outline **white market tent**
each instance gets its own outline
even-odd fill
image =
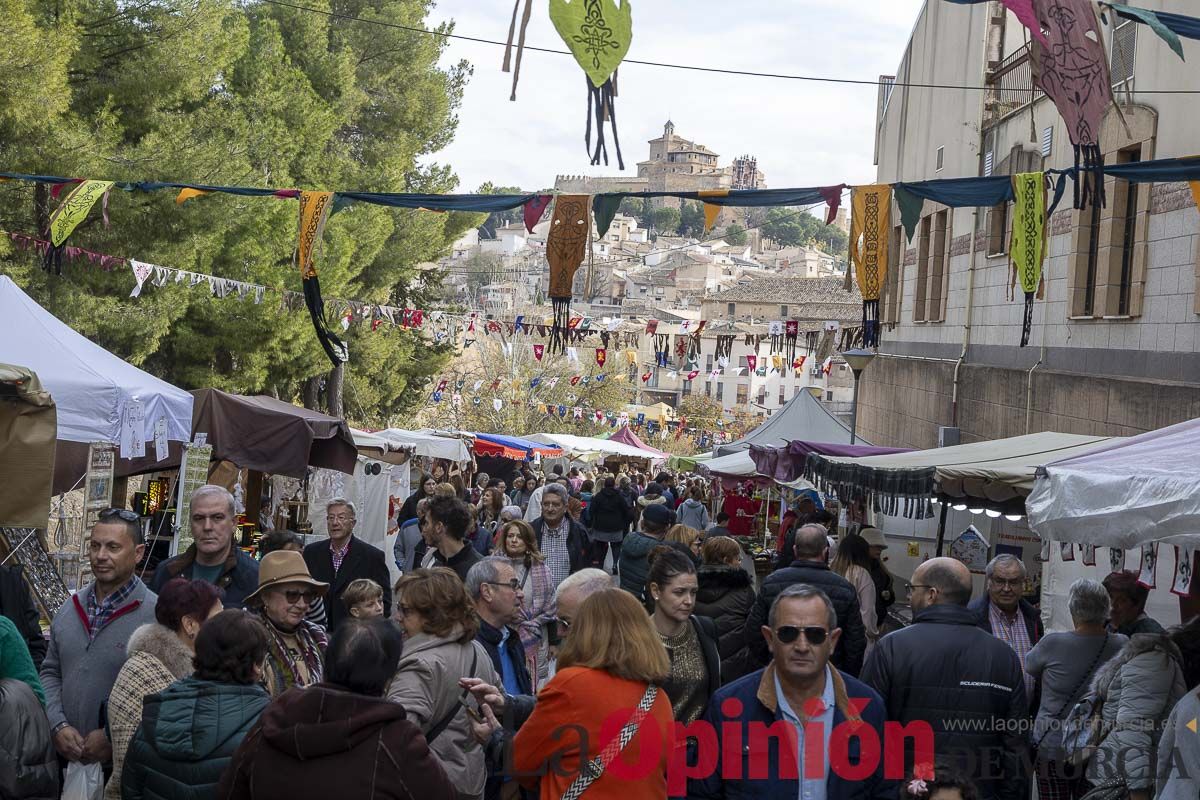
[[[556,445],[573,458],[589,460],[597,457],[620,456],[659,461],[665,460],[665,457],[657,457],[648,451],[619,442],[603,439],[565,434],[538,433],[522,437],[540,443]]]
[[[697,469],[704,474],[727,477],[750,478],[758,475],[756,467],[748,449],[711,459],[697,465]]]
[[[121,447],[121,458],[130,457],[128,436],[122,443],[122,426],[128,424],[141,442],[153,442],[157,420],[165,420],[167,440],[189,442],[194,396],[127,363],[81,335],[37,304],[8,277],[0,275],[0,361],[33,369],[52,396],[57,410],[58,440],[82,443],[109,442]]]
[[[788,443],[795,440],[833,444],[850,444],[850,430],[829,412],[810,392],[802,390],[755,429],[736,441],[719,445],[712,452],[716,458],[747,450],[751,444],[776,447],[786,447]],[[862,438],[858,437],[859,443],[868,444]]]
[[[472,456],[466,441],[454,436],[442,436],[431,430],[426,429],[411,431],[398,428],[390,428],[376,432],[372,435],[409,448],[415,455],[448,460],[459,463],[470,461]]]
[[[1128,549],[1155,542],[1200,549],[1200,418],[1162,429],[1115,441],[1105,447],[1047,463],[1038,475],[1025,505],[1030,525],[1043,539]]]

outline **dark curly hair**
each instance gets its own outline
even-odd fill
[[[254,668],[262,663],[267,653],[267,635],[260,622],[248,613],[238,609],[227,609],[205,622],[197,635],[193,662],[195,678],[203,680],[244,685],[252,685],[258,681]]]
[[[945,766],[933,768],[926,764],[918,766],[901,785],[899,791],[899,800],[927,800],[940,790],[957,790],[963,800],[979,800],[979,793],[974,783],[959,771]],[[924,781],[925,791],[910,791],[913,781],[919,778]],[[928,776],[932,771],[932,778]]]
[[[398,627],[393,621],[382,619],[366,620],[351,618],[343,621],[334,632],[325,655],[325,680],[354,693],[375,697],[383,696],[396,672],[403,648],[402,638]]]
[[[155,609],[155,617],[157,622],[175,632],[180,630],[184,616],[190,616],[198,622],[204,623],[213,607],[220,601],[223,591],[207,581],[177,577],[167,582],[158,593]]]
[[[304,542],[300,535],[295,531],[284,529],[277,529],[263,534],[258,543],[258,551],[260,558],[271,552],[283,550],[289,547],[297,547],[303,550]]]

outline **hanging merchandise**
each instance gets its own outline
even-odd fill
[[[657,366],[662,367],[667,366],[670,356],[670,334],[656,334],[654,338],[654,344],[655,362]]]
[[[1103,153],[1099,139],[1102,121],[1113,100],[1108,61],[1103,42],[1103,36],[1092,0],[1034,0],[1033,6],[1041,29],[1047,32],[1045,44],[1038,36],[1032,40],[1030,61],[1033,84],[1050,97],[1066,124],[1069,137],[1074,147],[1075,165],[1074,207],[1084,209],[1090,201],[1104,207],[1105,202]]]
[[[770,321],[768,328],[770,339],[770,353],[774,354],[782,351],[784,339],[784,326],[783,321]]]
[[[1171,592],[1179,596],[1190,596],[1194,577],[1194,556],[1193,551],[1176,545],[1174,549],[1175,557],[1175,568]]]
[[[732,351],[732,347],[735,337],[734,335],[726,334],[721,334],[716,337],[716,341],[714,355],[718,360],[731,357]]]
[[[796,357],[796,351],[798,335],[798,320],[788,320],[784,322],[785,328],[785,354],[789,362],[794,362]]]
[[[554,317],[549,344],[551,352],[561,352],[565,344],[570,323],[570,306],[573,280],[586,252],[590,236],[589,208],[591,199],[589,195],[560,195],[556,201],[546,245],[546,255],[550,270],[549,295],[552,302]]]
[[[623,351],[627,365],[632,366],[636,365],[637,361],[637,352],[632,349],[627,349]]]
[[[62,274],[63,244],[79,224],[85,219],[97,200],[104,198],[102,205],[105,223],[107,224],[107,198],[114,181],[94,180],[84,180],[73,189],[50,216],[48,232],[51,245],[45,252],[43,266],[48,272],[53,270],[55,274]]]
[[[1009,252],[1012,274],[1010,288],[1018,282],[1024,294],[1024,312],[1020,346],[1027,347],[1031,331],[1034,299],[1042,294],[1043,282],[1043,265],[1046,247],[1045,180],[1042,172],[1016,174],[1012,178],[1015,199]]]
[[[619,170],[624,168],[616,127],[614,99],[617,93],[617,69],[628,51],[632,35],[631,5],[627,0],[602,0],[551,0],[549,15],[555,28],[587,76],[588,104],[585,143],[590,154],[592,165],[609,164],[603,124],[610,121]],[[593,151],[591,140],[593,117],[596,125],[596,143]]]
[[[857,186],[852,191],[852,216],[849,244],[850,261],[856,275],[859,289],[863,299],[863,345],[869,348],[877,347],[879,342],[879,300],[881,288],[886,277],[888,262],[887,257],[892,190],[888,184]]]
[[[1148,543],[1141,546],[1140,570],[1138,580],[1139,584],[1149,589],[1156,588],[1156,572],[1158,543]]]
[[[758,360],[757,355],[751,354],[746,356],[747,366],[749,372],[753,373],[756,369],[757,364]]]
[[[511,71],[513,75],[511,88],[510,101],[515,101],[517,85],[519,81],[520,69],[525,43],[525,38],[532,11],[532,0],[524,0],[524,10],[521,14],[519,25],[519,38],[516,49],[515,65],[512,59],[513,39],[518,30],[518,13],[520,9],[522,0],[515,0],[502,65],[502,72],[507,73]]]
[[[345,343],[327,327],[325,311],[315,264],[315,249],[320,246],[325,225],[332,206],[333,192],[305,192],[300,194],[300,204],[297,258],[301,274],[304,297],[318,339],[327,356],[334,365],[348,361],[348,351]]]

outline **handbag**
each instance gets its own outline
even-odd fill
[[[1101,657],[1107,647],[1110,635],[1107,631],[1091,664],[1081,677],[1077,684],[1067,696],[1067,698],[1057,712],[1053,715],[1052,719],[1064,721],[1063,734],[1064,750],[1067,736],[1065,724],[1067,720],[1071,720],[1080,704],[1072,705],[1073,700],[1079,692],[1089,681],[1098,665]],[[1033,749],[1036,751],[1049,733],[1053,730],[1051,726],[1033,745]],[[1063,712],[1069,710],[1067,717],[1063,718]]]
[[[649,685],[630,719],[622,728],[619,735],[608,744],[599,756],[582,764],[580,773],[563,794],[560,800],[577,800],[595,780],[601,776],[607,767],[628,744],[633,738],[652,706],[658,694],[658,686]]]

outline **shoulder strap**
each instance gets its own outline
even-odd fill
[[[461,710],[460,702],[466,700],[470,690],[463,688],[459,698],[455,700],[450,709],[426,735],[426,742],[431,745],[434,740],[445,730]],[[472,661],[468,677],[474,677],[476,672],[478,651],[472,640]]]
[[[651,683],[646,690],[631,718],[621,730],[618,737],[609,742],[599,756],[581,765],[581,772],[561,797],[561,800],[576,800],[603,774],[607,767],[628,744],[635,735],[656,699],[659,688]]]
[[[1099,664],[1100,658],[1106,649],[1110,634],[1106,632],[1099,648],[1089,667],[1083,674],[1077,684],[1069,694],[1057,713],[1053,715],[1052,719],[1061,720],[1063,713],[1073,708],[1076,702],[1076,697],[1082,688],[1086,686]],[[1053,728],[1049,728],[1034,744],[1035,749]]]

